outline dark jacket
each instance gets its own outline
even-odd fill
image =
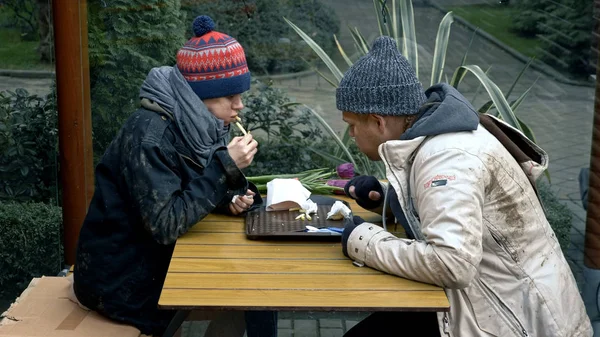
[[[228,212],[228,205],[234,195],[244,195],[248,187],[247,181],[224,147],[217,149],[205,168],[193,161],[190,152],[183,144],[182,135],[170,115],[141,108],[130,117],[109,147],[96,169],[96,189],[80,233],[74,276],[76,293],[81,303],[114,318],[119,318],[119,312],[140,312],[156,310],[159,296],[166,274],[176,239],[211,212]],[[145,319],[152,319],[150,314]]]

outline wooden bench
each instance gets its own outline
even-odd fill
[[[50,277],[34,278],[24,292],[15,301],[8,310],[1,315],[0,326],[0,337],[28,336],[95,337],[110,337],[114,336],[129,337],[140,337],[140,331],[134,327],[117,323],[83,307],[77,300],[72,289],[72,276],[68,277]]]

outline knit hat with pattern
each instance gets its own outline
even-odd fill
[[[203,15],[196,18],[193,23],[193,30],[196,36],[188,40],[185,44],[177,53],[177,67],[195,93],[202,99],[224,97],[246,92],[250,87],[250,73],[248,69],[245,54],[241,45],[233,38],[227,35],[213,30],[215,25],[212,19],[208,16]]]
[[[338,110],[356,113],[402,116],[416,114],[421,106],[426,100],[423,88],[417,78],[414,70],[407,60],[398,50],[394,38],[383,36],[376,39],[371,50],[359,60],[345,73],[339,86],[336,91],[336,105]]]

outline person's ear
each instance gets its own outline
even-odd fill
[[[369,114],[370,122],[374,123],[377,127],[378,130],[382,135],[386,129],[387,125],[387,121],[383,116],[375,114]]]

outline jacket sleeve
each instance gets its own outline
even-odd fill
[[[424,241],[415,241],[400,239],[385,231],[381,227],[371,224],[362,224],[353,231],[348,242],[348,252],[352,258],[374,268],[406,278],[450,288],[458,289],[467,287],[476,274],[482,257],[482,234],[483,208],[485,193],[485,167],[478,157],[457,149],[451,149],[431,154],[413,164],[415,186],[411,186],[415,193],[415,206],[418,211]]]
[[[247,181],[227,153],[226,149],[216,151],[213,158],[205,168],[186,185],[182,185],[182,180],[165,155],[157,145],[143,143],[131,150],[128,163],[124,171],[124,175],[131,194],[132,206],[138,209],[144,228],[150,232],[153,237],[158,243],[167,245],[173,243],[191,227],[210,213],[228,195],[245,193]]]
[[[231,211],[229,207],[233,197],[235,195],[232,190],[232,193],[228,193],[225,197],[216,207],[213,213],[232,215]],[[263,202],[263,200],[256,186],[252,183],[248,181],[248,189],[255,193],[253,205],[247,210],[239,215],[242,215],[261,206]],[[245,195],[245,190],[244,193]]]

